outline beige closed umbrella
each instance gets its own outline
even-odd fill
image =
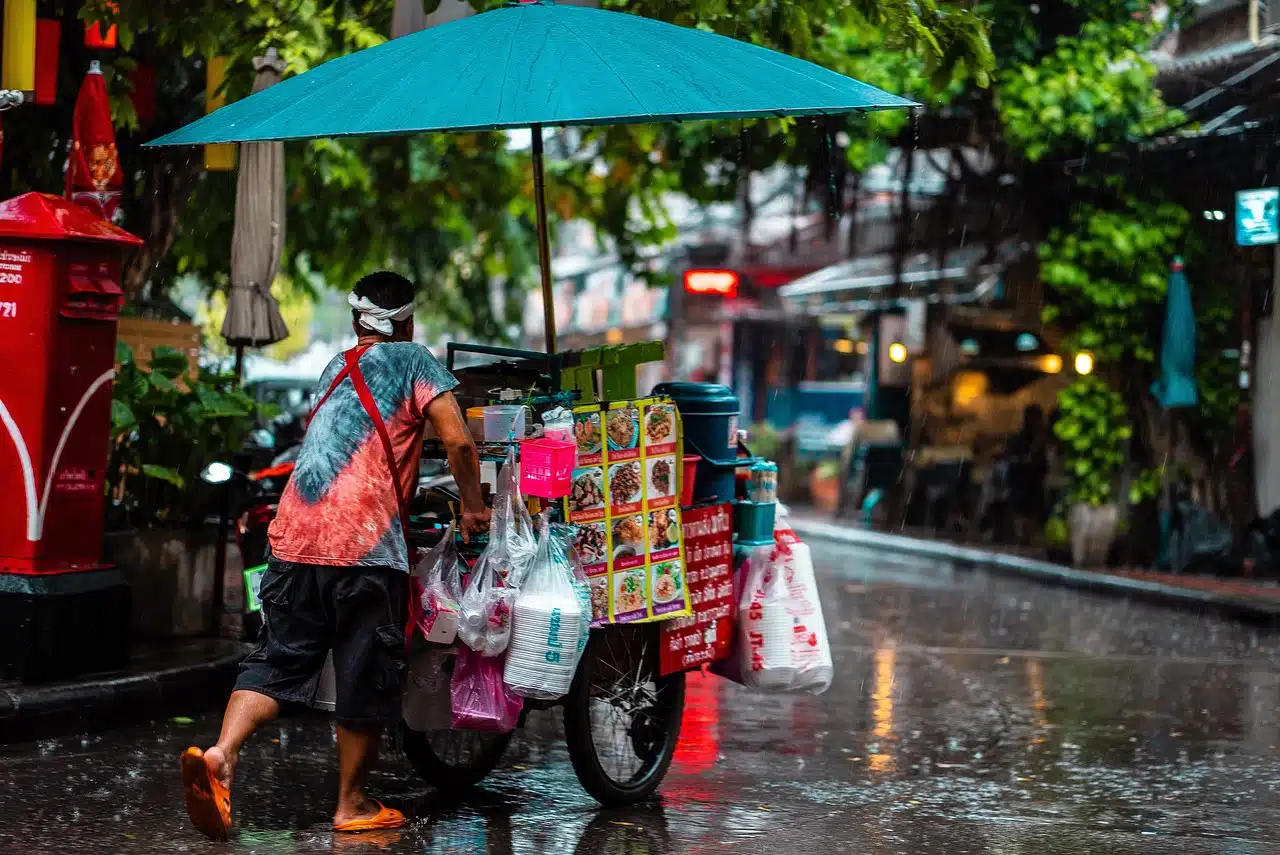
[[[238,377],[242,370],[244,348],[265,346],[285,339],[290,334],[270,288],[281,266],[286,222],[283,143],[278,142],[241,143],[231,258],[231,286],[221,335],[236,351],[235,371]],[[253,59],[257,74],[253,87],[255,93],[279,81],[286,67],[273,47],[264,56]]]

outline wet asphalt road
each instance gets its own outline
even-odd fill
[[[187,827],[176,774],[176,756],[188,743],[209,744],[218,730],[216,716],[0,749],[0,852],[45,853],[305,852],[533,853],[723,853],[772,855],[1030,853],[1037,855],[1280,852],[1280,635],[1222,619],[955,569],[937,562],[815,545],[837,666],[835,685],[824,697],[760,696],[713,677],[690,680],[682,746],[658,800],[640,808],[602,813],[578,787],[552,713],[537,714],[512,748],[504,765],[469,802],[451,804],[417,781],[402,759],[386,757],[373,780],[374,793],[414,813],[411,827],[382,837],[337,837],[327,831],[335,782],[331,726],[322,718],[284,720],[265,729],[245,750],[234,800],[238,833],[229,845],[208,844]]]

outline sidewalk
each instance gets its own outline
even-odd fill
[[[168,642],[133,643],[129,668],[122,671],[87,676],[75,681],[33,685],[0,682],[0,744],[124,725],[170,715],[191,715],[225,702],[241,661],[251,647],[241,642],[216,639],[193,639]]]
[[[801,537],[859,546],[885,549],[967,564],[982,564],[993,570],[1049,583],[1109,592],[1203,609],[1212,609],[1245,619],[1280,624],[1280,586],[1200,576],[1185,576],[1153,571],[1128,570],[1106,571],[1084,571],[1003,551],[961,545],[938,539],[917,538],[864,529],[851,522],[835,523],[810,512],[795,509],[791,515],[792,526]]]

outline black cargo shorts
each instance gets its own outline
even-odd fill
[[[333,651],[336,686],[336,718],[350,724],[390,724],[401,718],[401,681],[405,659],[405,629],[408,604],[408,574],[388,567],[332,566],[286,562],[271,558],[262,580],[260,592],[263,623],[258,647],[242,662],[235,689],[259,692],[283,703],[310,705],[314,701],[327,653]]]

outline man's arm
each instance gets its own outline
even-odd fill
[[[462,412],[452,392],[446,392],[436,397],[427,408],[426,416],[445,447],[451,472],[457,485],[462,504],[460,526],[465,541],[469,541],[471,534],[488,531],[490,511],[485,507],[481,490],[479,457],[476,447],[465,422]]]

